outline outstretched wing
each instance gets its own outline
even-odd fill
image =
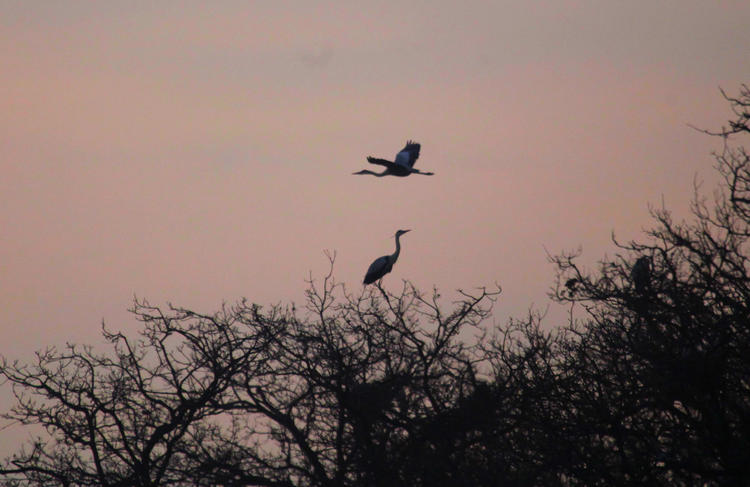
[[[404,148],[396,155],[395,163],[409,168],[412,168],[419,156],[421,144],[408,140]]]
[[[382,165],[387,167],[393,164],[393,162],[386,160],[372,157],[368,156],[367,161],[372,164]]]

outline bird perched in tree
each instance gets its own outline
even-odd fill
[[[565,282],[565,286],[571,293],[575,292],[576,288],[579,283],[580,282],[578,278],[570,278]]]
[[[400,236],[410,231],[411,230],[398,230],[395,234],[396,249],[393,254],[380,257],[373,262],[368,269],[365,277],[363,283],[368,284],[372,283],[380,279],[392,270],[393,266],[398,258],[400,251]]]
[[[641,293],[644,292],[649,284],[651,276],[651,270],[650,259],[646,256],[642,256],[637,259],[631,270],[631,278],[637,292]]]
[[[413,174],[432,175],[435,173],[429,172],[423,172],[413,167],[419,156],[421,144],[409,140],[401,151],[397,155],[394,162],[368,156],[367,159],[369,163],[385,166],[385,171],[378,173],[365,169],[354,173],[355,175],[364,174],[368,174],[380,177],[389,175],[403,177]]]

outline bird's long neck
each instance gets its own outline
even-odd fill
[[[377,173],[373,171],[369,170],[363,170],[359,172],[354,174],[367,174],[372,175],[377,177],[381,177],[385,176],[387,171],[383,171],[382,173]]]
[[[400,234],[397,234],[395,238],[396,246],[395,252],[391,255],[391,261],[394,262],[396,261],[400,253],[401,246],[400,245]]]

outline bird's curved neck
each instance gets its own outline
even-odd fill
[[[397,234],[395,238],[396,246],[395,252],[391,255],[392,262],[393,261],[395,261],[398,257],[400,253],[401,246],[400,245],[400,236],[402,235]]]

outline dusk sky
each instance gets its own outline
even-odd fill
[[[500,284],[504,290],[496,306],[496,322],[523,315],[530,306],[546,308],[554,271],[545,254],[582,247],[588,264],[614,252],[611,231],[624,241],[643,238],[642,230],[650,225],[648,205],[665,205],[684,218],[696,179],[708,195],[717,186],[711,155],[722,143],[687,126],[717,129],[732,115],[718,88],[735,95],[740,83],[750,81],[750,5],[748,1],[289,2],[61,2],[0,0],[0,299],[1,355],[31,361],[33,350],[67,342],[101,344],[100,323],[133,333],[139,326],[126,311],[135,295],[160,305],[168,302],[208,313],[244,297],[261,304],[302,302],[308,276],[323,277],[329,265],[323,251],[336,251],[335,278],[356,292],[372,259],[394,251],[393,232],[407,227],[400,259],[383,283],[396,292],[405,278],[428,292],[434,285],[448,294],[455,289]],[[408,138],[423,144],[417,167],[436,175],[389,179],[350,174],[367,167],[366,155],[392,159]]]

